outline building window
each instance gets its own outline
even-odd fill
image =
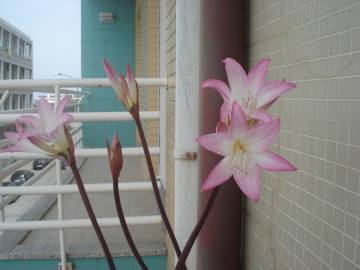
[[[9,79],[10,71],[10,64],[6,62],[4,62],[3,67],[3,78],[4,80]]]
[[[19,79],[24,79],[25,77],[25,68],[24,67],[20,67]]]
[[[9,49],[10,39],[10,32],[9,32],[5,30],[3,32],[3,48],[4,50],[8,50]]]
[[[31,44],[27,43],[26,42],[25,49],[25,58],[31,59]]]
[[[25,57],[25,41],[21,39],[20,38],[19,47],[19,54],[21,57]]]
[[[17,79],[18,77],[18,66],[13,64],[11,70],[12,71],[11,75],[11,79]]]
[[[25,108],[25,104],[26,94],[21,94],[20,97],[20,108]]]
[[[12,54],[13,54],[17,55],[18,53],[18,37],[12,34],[11,37],[11,50]]]
[[[10,97],[9,95],[6,99],[6,100],[3,107],[4,109],[5,110],[9,110],[10,108]]]
[[[13,94],[12,96],[12,100],[11,109],[13,110],[18,109],[18,106],[19,94]]]

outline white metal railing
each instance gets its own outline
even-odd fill
[[[79,113],[69,113],[74,116],[74,121],[77,122],[101,121],[125,121],[132,120],[130,113],[126,112],[83,112]],[[24,114],[17,114],[13,113],[9,114],[4,112],[0,114],[0,123],[14,123],[15,119]],[[155,111],[150,111],[146,112],[140,112],[140,116],[142,120],[155,120],[159,119],[159,112]],[[36,114],[27,113],[27,115],[31,115],[38,116]]]
[[[107,149],[105,148],[85,148],[81,149],[76,149],[74,154],[78,157],[86,158],[87,157],[103,157],[107,156]],[[16,152],[12,153],[0,153],[0,159],[38,159],[48,157],[48,156],[43,154],[29,153]],[[131,147],[127,148],[123,148],[123,155],[126,156],[142,156],[143,154],[143,149],[140,147]],[[155,155],[159,155],[159,151],[160,151],[159,147],[149,147],[150,154]]]
[[[0,187],[0,196],[7,195],[53,194],[57,194],[58,198],[58,220],[52,220],[29,221],[13,222],[4,222],[0,223],[0,231],[17,230],[55,229],[59,230],[61,269],[66,270],[66,257],[64,239],[64,228],[74,228],[91,227],[90,219],[63,219],[63,211],[62,194],[78,193],[77,185],[62,185],[60,175],[61,168],[60,161],[56,161],[56,173],[57,185],[47,186],[36,186]],[[94,79],[70,79],[38,80],[4,80],[0,81],[0,90],[19,91],[33,91],[40,92],[42,88],[44,92],[50,92],[45,89],[53,89],[55,96],[55,103],[59,102],[60,93],[70,93],[71,90],[64,89],[61,87],[83,87],[96,88],[111,87],[109,79],[96,78]],[[98,112],[94,113],[88,112],[71,113],[74,117],[74,122],[101,121],[127,121],[132,119],[128,112]],[[152,224],[158,224],[162,221],[159,215],[151,215],[149,216],[141,216],[127,217],[126,219],[129,225]],[[91,149],[81,149],[77,148],[75,152],[76,157],[103,157],[107,156],[107,149],[103,148]],[[119,191],[131,191],[150,190],[152,185],[148,182],[138,182],[134,183],[119,183]],[[167,87],[167,78],[136,78],[139,86]],[[0,153],[0,159],[30,159],[47,157],[44,155],[29,153]],[[84,186],[88,192],[103,192],[112,190],[112,184],[104,183],[99,184],[88,184]],[[0,115],[0,124],[13,123],[20,114],[12,113],[4,113]],[[123,156],[138,156],[143,154],[142,147],[123,148]],[[118,218],[114,217],[112,218],[98,218],[100,226],[119,226]],[[141,120],[159,120],[159,111],[140,112]],[[159,147],[150,147],[150,153],[153,155],[159,155],[160,151]],[[77,91],[70,94],[80,94]]]

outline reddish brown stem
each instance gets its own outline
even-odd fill
[[[220,189],[220,187],[218,187],[214,189],[211,193],[202,215],[191,234],[186,243],[182,253],[175,268],[175,270],[180,270],[184,268],[188,256],[196,240],[208,217],[214,203],[217,195]]]
[[[135,258],[140,266],[143,270],[148,270],[148,269],[135,245],[128,227],[122,207],[119,193],[118,184],[118,180],[113,180],[113,189],[116,208],[117,212],[124,234],[129,245],[132,251]]]
[[[149,172],[156,201],[163,221],[166,229],[169,235],[171,241],[176,253],[179,259],[181,255],[181,251],[178,243],[175,236],[172,228],[168,219],[164,206],[162,202],[161,197],[157,183],[156,177],[154,171],[152,162],[148,147],[147,141],[145,137],[144,131],[140,120],[138,116],[134,116],[134,118],[139,134],[140,139],[142,144]]]
[[[116,270],[116,267],[109,249],[96,218],[89,199],[86,192],[81,176],[77,167],[75,158],[72,152],[70,150],[69,153],[69,165],[71,168],[79,190],[80,195],[89,217],[91,221],[93,227],[99,240],[107,260],[110,269],[112,270]]]

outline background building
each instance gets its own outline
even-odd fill
[[[32,79],[33,73],[32,48],[32,42],[30,37],[1,18],[0,19],[0,80]],[[0,90],[0,111],[17,110],[33,107],[33,92],[25,92],[20,90],[18,91],[13,91],[10,93],[5,90]],[[4,132],[9,131],[14,129],[14,125],[0,124],[0,140],[4,138]],[[0,162],[0,168],[8,165],[10,161],[4,160]],[[0,143],[3,147],[2,142]]]
[[[32,42],[30,37],[1,18],[0,19],[0,79],[6,80],[9,79],[32,79],[33,74],[32,49]],[[19,92],[10,94],[0,110],[11,110],[23,108],[27,108],[32,106],[32,93],[23,93]],[[4,90],[0,95],[2,97]]]

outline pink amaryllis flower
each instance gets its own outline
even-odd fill
[[[37,102],[37,106],[39,117],[27,115],[19,117],[15,123],[17,133],[9,132],[5,133],[5,137],[13,144],[8,147],[1,150],[3,152],[31,152],[51,155],[56,157],[67,158],[67,152],[72,145],[71,138],[67,132],[64,125],[73,119],[71,115],[63,112],[63,111],[70,99],[70,97],[64,97],[59,103],[55,109],[53,107],[47,100],[42,99]]]
[[[220,113],[220,121],[226,124],[228,122],[227,118],[231,115],[232,105],[235,100],[241,105],[248,119],[256,119],[264,122],[268,122],[272,121],[272,118],[266,111],[270,106],[279,96],[296,87],[295,84],[281,80],[277,80],[268,82],[266,80],[267,71],[270,63],[270,59],[264,59],[259,61],[255,66],[247,75],[242,67],[238,62],[231,58],[227,58],[222,62],[224,62],[229,84],[229,86],[224,82],[220,80],[212,79],[205,80],[202,84],[202,88],[212,88],[218,91],[224,101]]]
[[[118,98],[123,104],[128,111],[131,112],[138,111],[138,86],[133,72],[128,64],[126,66],[126,73],[127,77],[125,78],[121,73],[118,79],[115,71],[108,61],[104,59],[103,63],[106,74],[109,79],[116,94]]]
[[[247,122],[246,116],[238,103],[234,102],[232,107],[231,118],[231,125],[228,133],[215,133],[201,136],[196,140],[206,149],[224,157],[209,174],[202,186],[202,190],[208,190],[222,184],[233,176],[237,184],[247,197],[256,202],[260,196],[260,169],[271,171],[292,171],[297,169],[292,164],[278,155],[270,152],[270,146],[274,139],[279,134],[280,122],[279,118],[270,122],[258,124],[250,127]]]

